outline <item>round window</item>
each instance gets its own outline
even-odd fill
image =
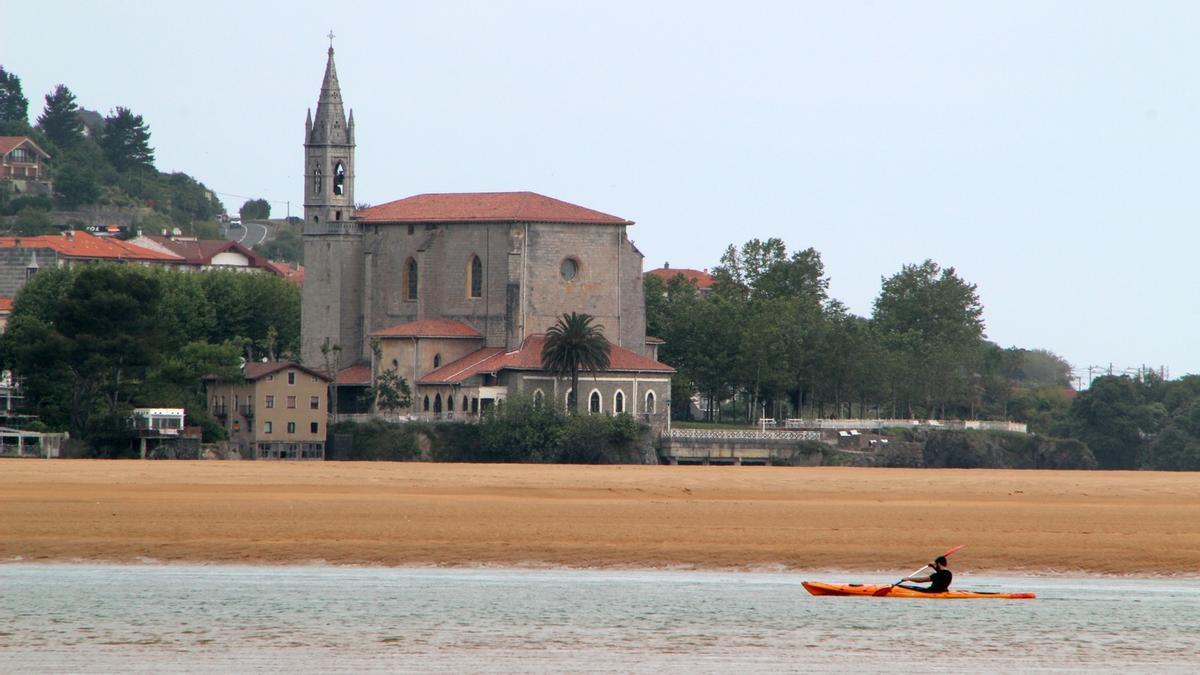
[[[567,258],[563,260],[560,269],[561,275],[564,280],[571,281],[578,275],[578,262],[572,258]]]

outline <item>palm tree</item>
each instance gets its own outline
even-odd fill
[[[607,370],[610,364],[610,344],[603,334],[603,325],[592,325],[592,315],[572,313],[563,315],[548,329],[541,357],[543,369],[559,376],[570,374],[574,399],[573,412],[578,412],[580,406],[579,387],[579,374],[580,370],[594,373]]]

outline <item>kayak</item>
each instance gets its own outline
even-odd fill
[[[814,596],[858,596],[927,599],[1032,599],[1037,597],[1034,593],[1008,593],[962,590],[952,590],[936,593],[931,593],[903,586],[852,584],[835,584],[804,581],[802,586]]]

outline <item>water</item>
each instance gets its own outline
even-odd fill
[[[932,601],[860,598],[814,598],[803,591],[800,574],[476,569],[295,567],[34,565],[0,565],[0,672],[169,672],[344,671],[367,672],[705,672],[870,671],[1195,671],[1200,665],[1200,580],[1084,579],[971,577],[959,585],[976,589],[1035,591],[1039,600]],[[883,581],[870,575],[821,575],[821,580]]]

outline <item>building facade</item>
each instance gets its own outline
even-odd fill
[[[656,341],[646,342],[641,254],[627,236],[632,221],[531,192],[421,194],[354,212],[354,119],[345,115],[331,47],[315,115],[310,112],[305,122],[305,279],[302,308],[302,359],[312,366],[335,365],[337,370],[369,364],[371,373],[393,368],[413,385],[415,415],[477,414],[488,405],[518,391],[561,399],[567,388],[540,368],[541,336],[566,312],[591,314],[612,345],[613,370],[595,376],[599,412],[636,412],[656,427],[668,425],[671,368],[654,360]],[[654,380],[653,413],[647,413],[644,385]]]
[[[291,362],[246,363],[241,378],[232,382],[211,378],[207,382],[208,409],[227,431],[231,442],[245,459],[324,459],[328,414],[328,389],[330,378],[320,371]]]

